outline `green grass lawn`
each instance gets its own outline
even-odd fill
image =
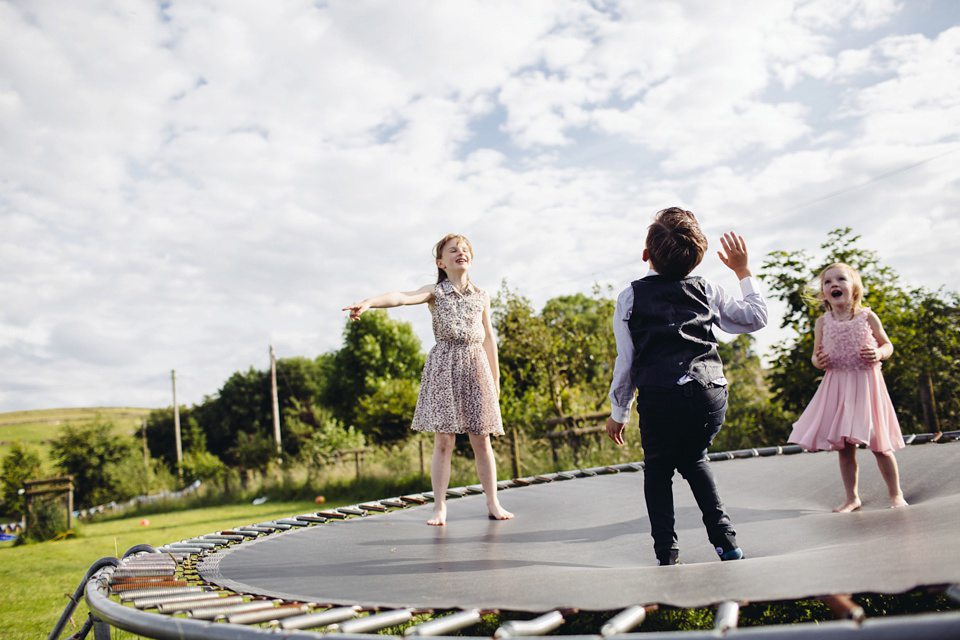
[[[237,505],[206,508],[146,516],[151,524],[141,527],[139,516],[79,526],[79,538],[14,547],[12,542],[0,542],[0,619],[0,639],[9,640],[46,637],[53,628],[67,603],[67,594],[72,594],[90,566],[98,559],[104,557],[117,557],[136,544],[147,544],[158,547],[164,544],[239,526],[316,511],[314,502],[268,503],[261,505]],[[82,601],[73,617],[76,627],[68,622],[62,637],[67,638],[85,622],[88,610]],[[132,637],[129,633],[113,637]],[[343,505],[327,504],[325,508]]]

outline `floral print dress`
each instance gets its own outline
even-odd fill
[[[436,344],[429,352],[423,371],[420,390],[412,428],[417,431],[455,433],[502,435],[503,429],[497,393],[483,341],[485,333],[482,318],[489,299],[487,292],[470,286],[462,293],[458,292],[448,280],[436,284],[435,297],[431,310]]]

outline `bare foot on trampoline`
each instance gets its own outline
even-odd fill
[[[855,511],[861,509],[862,504],[859,498],[854,500],[845,502],[845,503],[833,509],[833,512],[838,513],[847,513]]]
[[[488,518],[492,520],[507,520],[512,519],[515,517],[513,513],[509,512],[503,509],[500,505],[496,505],[489,509]]]
[[[431,526],[445,526],[446,510],[445,504],[439,506],[435,507],[432,517],[426,523]]]
[[[900,496],[891,497],[890,502],[891,502],[890,507],[892,509],[900,508],[908,506],[907,502],[902,495],[898,495]]]

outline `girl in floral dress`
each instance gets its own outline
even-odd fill
[[[369,298],[344,308],[355,321],[368,308],[386,308],[427,303],[431,311],[436,342],[426,359],[413,425],[415,431],[434,432],[434,448],[431,465],[431,477],[434,499],[433,513],[427,524],[441,527],[446,521],[446,494],[450,480],[451,460],[457,434],[467,434],[474,452],[479,479],[485,493],[489,519],[504,520],[515,517],[500,505],[497,494],[496,464],[489,436],[503,434],[499,403],[499,372],[497,347],[493,332],[488,294],[471,283],[467,275],[473,259],[472,247],[464,235],[448,234],[436,244],[434,253],[438,272],[437,282],[409,292],[394,291]]]
[[[887,486],[891,508],[907,506],[900,486],[898,467],[893,452],[905,446],[898,420],[881,373],[881,362],[892,355],[893,347],[876,314],[871,310],[862,307],[863,287],[859,273],[847,264],[835,263],[821,272],[818,297],[826,311],[815,323],[813,365],[826,371],[818,390],[794,426],[789,440],[808,450],[835,450],[839,452],[840,472],[846,495],[845,501],[834,512],[849,512],[859,509],[857,446],[863,444],[874,453],[879,469]]]

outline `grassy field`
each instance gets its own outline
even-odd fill
[[[67,594],[72,594],[92,563],[103,557],[118,557],[134,545],[143,543],[156,546],[229,528],[315,511],[317,506],[312,502],[268,503],[257,506],[241,505],[206,508],[148,516],[149,526],[141,526],[141,516],[81,525],[78,538],[14,547],[12,542],[0,542],[0,630],[0,638],[11,640],[46,637],[54,627],[67,602]],[[68,622],[62,637],[67,638],[85,622],[88,610],[82,602],[72,618],[75,625]],[[114,631],[114,637],[130,638],[135,636]],[[324,507],[341,506],[336,504],[329,504]]]
[[[4,457],[11,444],[16,442],[29,444],[40,452],[42,458],[49,466],[49,441],[58,437],[63,426],[68,423],[80,425],[100,419],[112,422],[118,435],[130,435],[140,428],[141,422],[153,410],[148,408],[108,407],[88,408],[33,410],[0,413],[0,460]]]

